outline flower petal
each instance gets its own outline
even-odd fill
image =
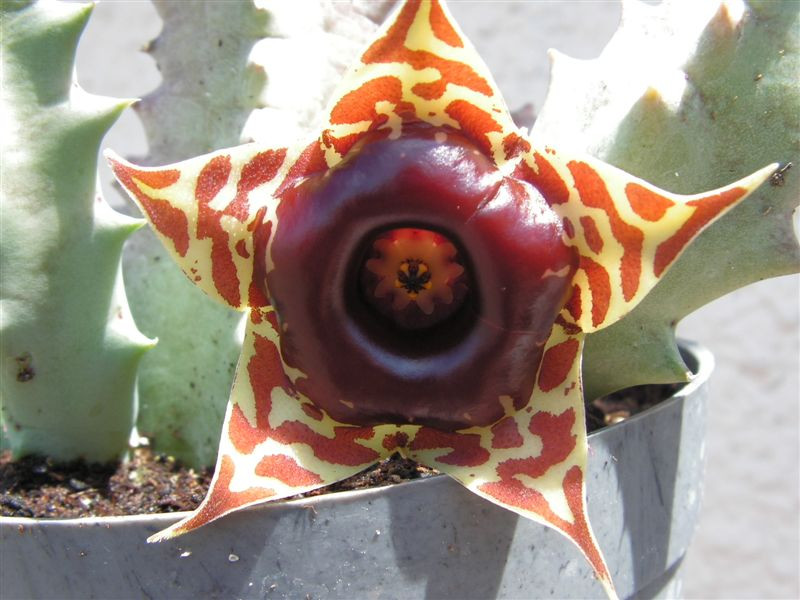
[[[155,168],[132,165],[109,151],[106,156],[116,177],[148,218],[167,249],[187,276],[209,295],[232,308],[243,310],[249,305],[263,306],[268,303],[253,282],[254,266],[265,262],[254,258],[255,254],[264,252],[268,236],[273,222],[276,203],[272,194],[285,177],[289,163],[286,149],[264,149],[251,144],[216,152],[171,165]]]
[[[506,416],[490,427],[470,429],[446,433],[422,427],[407,447],[412,458],[447,473],[475,493],[512,511],[558,530],[577,545],[589,561],[610,597],[616,597],[608,569],[589,525],[585,497],[585,476],[587,461],[587,443],[582,390],[580,384],[580,369],[583,334],[568,325],[556,325],[547,343],[536,386],[527,407],[516,412],[509,404]]]
[[[209,492],[200,507],[185,519],[151,537],[149,541],[159,541],[183,534],[242,507],[291,496],[327,485],[356,473],[390,454],[390,449],[383,444],[384,432],[375,428],[346,426],[333,421],[311,403],[296,394],[282,362],[278,348],[278,327],[274,311],[254,309],[251,313],[225,421],[215,473]]]
[[[726,187],[695,195],[679,195],[662,190],[619,169],[595,159],[568,156],[550,148],[537,148],[528,153],[516,168],[514,175],[536,186],[564,222],[569,241],[580,253],[579,269],[574,278],[573,293],[562,316],[588,333],[612,325],[635,307],[649,292],[681,253],[707,226],[745,198],[773,173],[777,165],[770,165]]]
[[[346,75],[333,97],[329,119],[329,128],[323,132],[322,139],[328,164],[333,167],[367,131],[384,130],[387,135],[399,136],[404,123],[423,122],[439,127],[445,126],[459,129],[473,139],[488,157],[492,157],[499,166],[506,162],[506,150],[525,143],[516,127],[487,67],[451,17],[446,6],[436,0],[409,0],[400,7],[381,29],[354,69]]]

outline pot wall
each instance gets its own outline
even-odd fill
[[[257,507],[236,513],[176,540],[148,546],[144,539],[180,518],[178,514],[77,520],[0,519],[2,598],[514,598],[526,597],[601,598],[605,595],[579,551],[563,536],[484,501],[444,475],[389,487],[336,494]],[[700,504],[707,379],[713,367],[712,355],[695,344],[683,345],[690,366],[698,365],[696,378],[671,399],[644,413],[591,435],[588,486],[589,516],[621,597],[674,597],[680,594],[680,566],[696,524]]]

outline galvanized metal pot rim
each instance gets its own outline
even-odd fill
[[[696,390],[707,382],[715,366],[713,354],[705,347],[695,342],[687,340],[680,340],[680,345],[687,355],[696,357],[696,367],[693,371],[690,381],[679,389],[669,398],[648,409],[621,422],[604,427],[589,434],[589,444],[609,432],[619,429],[636,427],[639,422],[649,419],[660,411],[668,410],[672,405],[693,394]],[[23,526],[32,522],[46,523],[61,527],[67,526],[112,525],[116,523],[149,521],[157,524],[161,521],[172,522],[190,513],[187,512],[166,513],[97,517],[88,517],[57,519],[45,519],[21,517],[0,517],[0,521]],[[294,506],[305,508],[316,504],[372,497],[396,486],[422,486],[447,475],[440,474],[434,476],[372,488],[338,492],[306,498],[280,501],[247,508],[243,511],[266,510],[278,506]]]
[[[0,518],[2,576],[0,590],[1,597],[65,597],[238,598],[259,599],[310,597],[438,598],[443,597],[515,598],[524,597],[605,598],[586,560],[574,545],[558,533],[488,502],[443,475],[400,484],[266,504],[233,513],[185,536],[157,544],[146,544],[146,538],[181,518],[181,513],[55,520],[16,518]],[[684,343],[683,354],[695,377],[671,398],[629,420],[599,430],[589,437],[589,463],[586,476],[589,519],[621,597],[674,597],[680,594],[680,567],[696,525],[700,505],[704,447],[706,383],[714,362],[709,352],[696,344]]]

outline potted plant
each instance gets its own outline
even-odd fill
[[[116,177],[140,203],[189,277],[230,305],[250,310],[243,357],[228,413],[216,479],[203,506],[176,529],[187,529],[262,499],[290,495],[340,478],[397,449],[441,469],[481,496],[562,531],[580,547],[611,594],[610,576],[585,519],[586,448],[579,361],[585,334],[622,317],[666,271],[697,232],[779,170],[773,166],[725,188],[687,198],[667,193],[602,163],[534,145],[513,125],[490,77],[440,5],[408,3],[389,22],[335,97],[326,128],[312,142],[294,149],[252,145],[220,152],[166,168],[138,168],[113,157]],[[426,68],[440,76],[408,79]],[[316,342],[328,338],[331,343],[323,355]],[[443,409],[432,400],[444,398],[450,403]],[[478,380],[471,380],[478,365],[484,370]],[[230,552],[230,563],[239,563],[240,554]],[[535,373],[518,365],[538,365]]]

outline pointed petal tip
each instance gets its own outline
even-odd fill
[[[103,156],[110,166],[114,166],[115,164],[124,163],[124,159],[114,151],[109,148],[103,149]]]
[[[151,544],[158,543],[164,541],[170,537],[163,532],[158,533],[151,536],[146,539],[146,543]]]
[[[608,577],[603,577],[598,579],[607,595],[608,600],[620,600],[612,580]]]
[[[182,521],[181,521],[171,526],[148,537],[145,541],[149,544],[159,543],[165,541],[172,539],[186,532],[182,526]]]
[[[142,167],[129,161],[113,150],[109,148],[103,149],[103,156],[111,169],[115,174],[120,167],[127,168],[132,168],[138,170],[143,170],[149,167]]]
[[[742,182],[749,191],[753,191],[766,181],[780,172],[784,169],[784,165],[780,163],[774,162],[760,169],[742,180]]]

